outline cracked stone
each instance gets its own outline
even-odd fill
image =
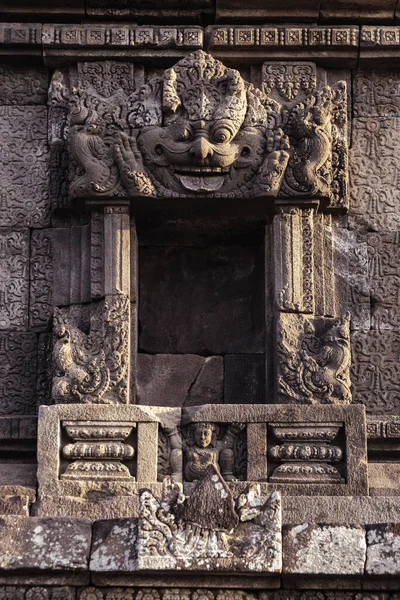
[[[203,357],[195,355],[158,355],[138,354],[138,370],[137,389],[138,403],[143,405],[158,406],[192,406],[202,404],[215,404],[223,402],[223,358],[219,356]]]

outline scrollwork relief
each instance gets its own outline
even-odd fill
[[[350,316],[346,315],[342,320],[334,319],[307,319],[300,315],[281,314],[277,330],[278,396],[280,402],[292,402],[308,404],[347,404],[351,403],[350,376],[351,349],[350,344]]]
[[[54,335],[53,358],[54,371],[52,393],[53,400],[57,403],[102,403],[106,404],[127,403],[128,397],[128,383],[129,317],[130,305],[127,297],[121,295],[108,297],[92,309],[89,333],[84,333],[64,309],[54,309]]]

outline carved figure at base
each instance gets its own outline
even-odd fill
[[[186,429],[186,437],[180,435],[176,427],[165,431],[170,439],[170,446],[171,450],[170,461],[172,472],[172,477],[177,480],[181,478],[180,474],[183,456],[184,462],[183,472],[185,481],[192,482],[197,481],[202,478],[208,466],[213,465],[227,482],[235,480],[234,471],[235,456],[233,448],[237,437],[244,427],[240,422],[231,424],[222,439],[218,440],[219,427],[212,423],[193,423]]]

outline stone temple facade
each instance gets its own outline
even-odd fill
[[[400,4],[393,0],[0,0],[0,600],[400,600]]]

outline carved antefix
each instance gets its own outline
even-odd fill
[[[52,398],[55,403],[83,403],[128,404],[129,374],[128,368],[130,308],[129,299],[124,295],[107,296],[104,301],[90,307],[90,316],[86,325],[89,329],[87,333],[83,331],[80,315],[74,315],[72,309],[55,309],[54,323],[53,366],[54,370]]]
[[[147,83],[131,92],[128,84],[122,89],[120,70],[115,71],[115,83],[104,88],[88,84],[86,80],[96,69],[79,66],[76,86],[69,92],[71,108],[70,113],[69,144],[71,164],[70,175],[70,197],[101,196],[129,196],[185,197],[202,196],[237,198],[260,196],[311,196],[325,199],[326,204],[341,206],[346,204],[347,151],[344,133],[347,118],[345,84],[340,82],[335,88],[314,89],[313,85],[307,86],[305,98],[288,106],[268,95],[268,86],[262,91],[242,79],[238,71],[224,66],[221,62],[200,50],[188,55],[162,75],[151,78]],[[112,78],[113,69],[108,67],[107,76]]]
[[[308,318],[303,315],[287,313],[281,313],[278,318],[276,347],[277,357],[277,403],[322,404],[347,404],[351,403],[350,378],[350,364],[351,360],[350,337],[350,316],[348,315],[342,319]]]

